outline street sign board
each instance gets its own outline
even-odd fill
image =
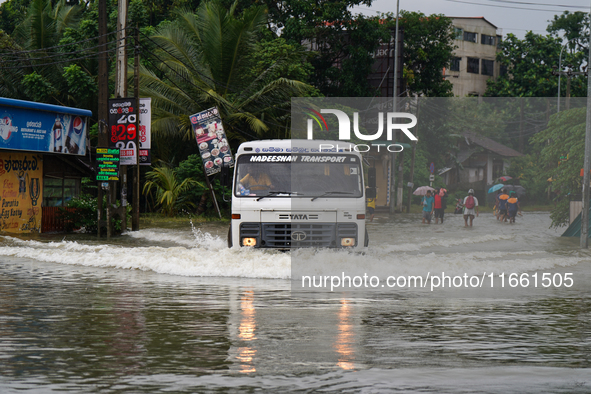
[[[96,181],[119,181],[120,150],[111,148],[96,148],[96,166],[97,170]]]
[[[120,150],[121,165],[133,165],[137,164],[136,151],[136,143],[135,141],[137,132],[136,125],[136,98],[118,98],[116,99],[109,99],[108,105],[109,111],[109,148],[115,148]]]
[[[435,169],[434,163],[432,161],[429,168],[430,169],[430,173],[433,174]]]

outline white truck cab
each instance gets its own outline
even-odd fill
[[[351,144],[341,141],[301,140],[260,140],[241,144],[236,155],[236,163],[232,188],[232,218],[228,238],[228,246],[243,246],[282,249],[309,247],[322,248],[339,248],[367,246],[368,240],[365,224],[365,191],[361,154],[350,148]]]

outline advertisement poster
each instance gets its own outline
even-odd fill
[[[119,98],[115,99],[109,99],[108,103],[109,111],[109,148],[120,149],[120,165],[133,165],[137,164],[136,153],[136,143],[135,141],[137,133],[136,126],[136,102],[135,98]]]
[[[139,151],[140,165],[151,165],[151,98],[140,98],[140,113],[139,118],[140,124],[139,129],[140,127]]]
[[[0,152],[0,183],[2,192],[0,200],[0,230],[12,233],[39,233],[41,229],[42,180],[43,176],[42,160],[40,156],[34,153]]]
[[[5,149],[77,155],[84,156],[86,152],[87,140],[87,118],[83,116],[21,108],[9,106],[5,106],[0,103],[0,149]]]
[[[221,171],[222,164],[233,168],[234,162],[230,149],[217,108],[214,107],[190,116],[190,120],[195,134],[200,153],[207,176],[213,175]]]
[[[119,149],[103,148],[96,148],[96,166],[97,170],[96,181],[119,181],[120,152]]]

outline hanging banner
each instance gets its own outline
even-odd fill
[[[5,149],[38,152],[77,155],[84,156],[86,152],[87,140],[87,115],[92,113],[89,111],[12,99],[0,98],[0,149]]]
[[[234,167],[234,160],[224,131],[222,122],[217,108],[213,107],[209,109],[190,116],[190,120],[195,134],[200,153],[207,176],[213,175],[221,171],[222,164],[229,167]]]
[[[34,153],[0,152],[0,182],[2,193],[0,197],[0,230],[12,233],[39,233],[41,229],[41,222],[42,185],[43,173],[41,156]]]
[[[108,103],[109,113],[109,148],[115,148],[120,150],[120,165],[133,165],[137,164],[136,151],[136,143],[135,141],[137,132],[136,127],[136,98],[118,98],[116,99],[109,99]]]
[[[139,119],[140,123],[139,152],[140,165],[151,165],[151,98],[140,98],[140,112]]]

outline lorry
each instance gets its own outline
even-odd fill
[[[363,176],[362,156],[352,144],[341,141],[295,140],[268,140],[252,141],[241,144],[236,154],[236,162],[232,184],[232,217],[228,237],[228,246],[244,246],[258,248],[286,249],[312,247],[317,248],[348,248],[368,245],[369,240],[365,225],[366,193]]]

